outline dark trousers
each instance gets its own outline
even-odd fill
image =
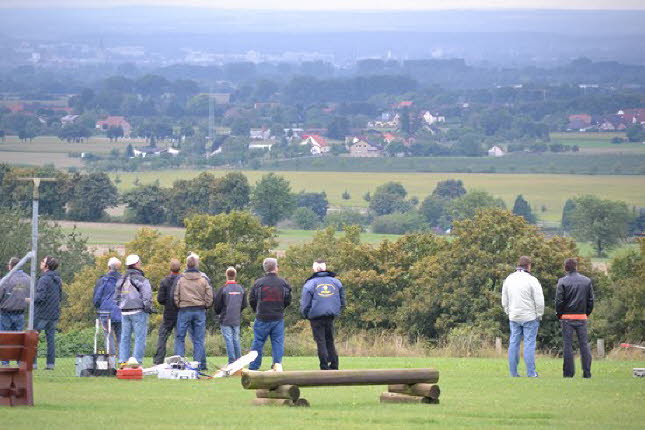
[[[34,327],[38,332],[45,331],[47,344],[47,357],[46,361],[48,367],[53,367],[55,363],[55,336],[57,324],[58,320],[41,319],[37,319],[34,323]],[[37,355],[34,358],[34,364],[37,365]]]
[[[563,340],[563,356],[564,360],[563,367],[563,377],[573,377],[575,373],[575,369],[573,349],[573,334],[575,330],[577,336],[580,350],[583,373],[584,378],[591,378],[591,365],[592,359],[587,337],[587,320],[563,320],[559,320],[562,328]]]
[[[323,370],[338,370],[338,357],[334,343],[334,326],[333,328],[334,316],[322,317],[310,320],[313,336],[317,346],[317,350],[320,363],[320,369]]]
[[[155,356],[154,354],[153,362],[155,365],[163,363],[166,355],[166,348],[167,340],[175,327],[176,323],[175,319],[170,320],[164,318],[162,322],[159,327],[157,344],[156,351]]]

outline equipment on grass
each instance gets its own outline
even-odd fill
[[[221,368],[217,373],[213,375],[213,378],[229,377],[236,373],[236,372],[240,371],[251,363],[256,359],[258,355],[258,351],[250,351],[249,353],[241,357],[237,360],[235,362],[231,363],[226,366]]]
[[[636,345],[632,344],[625,343],[621,343],[620,346],[624,348],[633,348],[638,349],[645,350],[645,346]]]
[[[116,373],[116,359],[115,355],[109,353],[110,339],[112,335],[112,329],[110,316],[110,312],[99,312],[95,322],[94,347],[93,354],[78,354],[76,357],[76,376],[80,377],[103,376],[114,376]],[[98,351],[98,334],[100,329],[104,334],[104,346],[105,350]],[[105,332],[102,320],[106,320],[107,326],[107,332]]]
[[[133,368],[123,367],[125,368],[118,369],[116,372],[117,379],[128,379],[139,380],[143,379],[143,367]]]

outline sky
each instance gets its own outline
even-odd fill
[[[645,10],[645,0],[324,0],[212,0],[0,0],[0,7],[11,8],[47,8],[70,7],[106,7],[129,6],[154,6],[207,7],[217,9],[281,10],[439,10],[462,9],[572,9],[635,10]]]

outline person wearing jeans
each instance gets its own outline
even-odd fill
[[[199,257],[191,252],[186,261],[186,269],[177,282],[174,292],[174,302],[178,309],[174,354],[184,357],[185,353],[185,339],[187,332],[191,333],[194,350],[193,354],[194,360],[199,362],[199,370],[207,370],[207,365],[205,349],[206,319],[206,311],[213,303],[213,291],[208,279],[205,275],[198,270],[199,262]]]
[[[157,299],[158,303],[164,306],[163,319],[159,327],[157,345],[155,355],[153,359],[153,364],[158,365],[164,362],[166,354],[166,343],[173,330],[176,330],[178,310],[174,302],[174,291],[178,280],[180,276],[180,262],[176,259],[172,259],[170,263],[170,274],[161,281],[157,295]]]
[[[518,369],[520,342],[524,340],[524,358],[528,377],[537,377],[535,359],[536,339],[540,320],[544,312],[544,299],[542,289],[538,280],[530,274],[531,266],[530,257],[522,256],[519,260],[516,271],[507,277],[503,284],[502,293],[502,305],[509,318],[510,334],[508,353],[509,372],[512,377],[519,377]]]
[[[127,256],[126,261],[127,271],[116,284],[115,299],[118,306],[121,311],[122,319],[121,335],[119,347],[119,362],[124,363],[129,360],[131,349],[131,337],[134,332],[134,357],[139,364],[143,363],[147,333],[149,315],[152,311],[152,289],[149,281],[145,276],[139,256],[133,254]]]
[[[561,325],[563,338],[563,377],[574,377],[575,369],[573,349],[573,332],[577,334],[581,357],[581,362],[584,378],[591,378],[591,365],[592,359],[587,336],[587,321],[594,308],[594,294],[591,279],[577,272],[577,260],[570,258],[565,261],[564,268],[567,274],[558,281],[556,292],[555,309]]]
[[[215,295],[214,304],[214,310],[220,317],[220,329],[225,342],[229,365],[241,357],[240,335],[241,313],[243,309],[247,306],[247,298],[243,287],[237,283],[236,278],[237,273],[235,267],[228,267],[226,271],[226,284],[218,289]]]
[[[55,338],[56,328],[60,315],[60,306],[62,295],[62,282],[57,270],[59,264],[57,259],[51,256],[47,256],[41,261],[40,268],[43,274],[37,283],[34,300],[34,329],[38,331],[45,331],[47,343],[47,361],[46,370],[54,370],[56,352],[55,347]],[[36,357],[34,359],[34,368],[37,368]]]
[[[133,333],[134,335],[134,349],[131,355],[136,359],[139,364],[143,363],[147,333],[149,314],[143,311],[139,311],[134,313],[127,312],[122,314],[121,341],[119,347],[119,361],[122,363],[127,362],[131,354],[131,339]]]
[[[278,371],[282,371],[282,360],[284,352],[284,309],[291,304],[291,286],[282,278],[278,277],[278,266],[276,258],[266,258],[263,262],[263,266],[266,276],[255,281],[249,296],[249,303],[256,315],[254,326],[254,340],[250,349],[257,352],[258,356],[249,366],[249,370],[257,370],[261,367],[263,347],[268,337],[271,337],[272,353],[273,362],[272,369]]]

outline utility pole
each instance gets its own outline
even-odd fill
[[[21,181],[31,181],[33,184],[32,207],[32,240],[31,263],[31,270],[30,274],[31,278],[30,287],[30,292],[28,329],[33,331],[34,325],[34,309],[35,287],[38,263],[37,253],[38,245],[38,229],[39,193],[39,187],[41,182],[55,182],[57,178],[39,178],[34,177],[30,178],[17,178]]]

